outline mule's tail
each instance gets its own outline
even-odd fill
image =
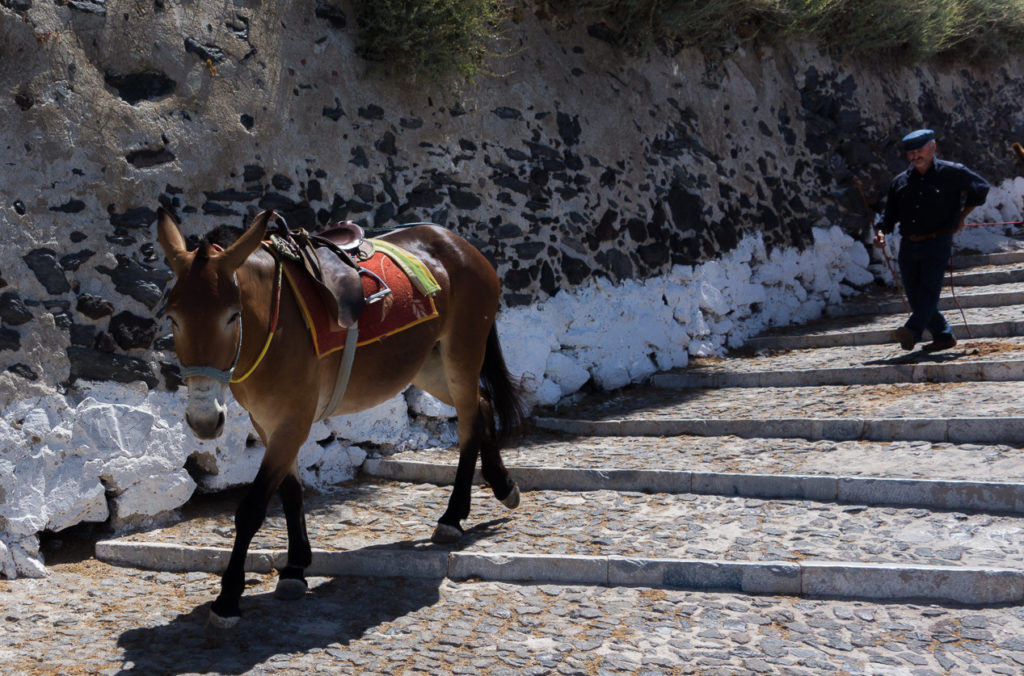
[[[497,432],[498,439],[509,439],[522,433],[526,417],[521,395],[521,388],[513,379],[507,368],[498,336],[496,323],[491,327],[487,341],[484,361],[480,376],[480,380],[484,396],[490,403],[494,413],[497,417],[500,428]]]

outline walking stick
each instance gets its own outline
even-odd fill
[[[898,290],[905,309],[908,314],[911,312],[900,278],[896,273],[888,252],[888,242],[881,249],[885,263]],[[856,176],[853,179],[862,199],[866,212],[867,217],[871,220],[872,212],[861,183]],[[874,230],[872,220],[872,231]]]

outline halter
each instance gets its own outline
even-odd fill
[[[281,262],[278,258],[275,267],[274,309],[266,340],[260,353],[252,366],[240,377],[234,378],[234,372],[240,359],[243,337],[243,328],[241,314],[238,319],[238,340],[233,361],[229,369],[218,369],[208,366],[182,366],[180,370],[182,379],[194,376],[202,376],[210,378],[225,385],[241,383],[249,377],[260,364],[268,351],[277,327],[279,316],[283,267]],[[237,270],[234,274],[234,284],[238,287]]]

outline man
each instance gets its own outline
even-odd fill
[[[885,247],[885,233],[892,233],[899,222],[901,238],[898,260],[902,280],[911,312],[904,326],[892,332],[891,339],[906,350],[912,350],[921,339],[925,328],[931,333],[932,342],[922,347],[927,353],[952,348],[957,342],[950,327],[938,309],[945,271],[950,260],[953,235],[964,227],[966,216],[976,207],[984,203],[989,187],[987,181],[963,165],[936,158],[935,133],[929,129],[920,129],[905,136],[902,142],[911,166],[893,179],[889,188],[884,217],[873,242],[877,248]]]

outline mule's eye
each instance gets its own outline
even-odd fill
[[[241,317],[241,313],[236,311],[236,312],[232,314],[228,321],[229,325],[234,323],[238,321]]]

